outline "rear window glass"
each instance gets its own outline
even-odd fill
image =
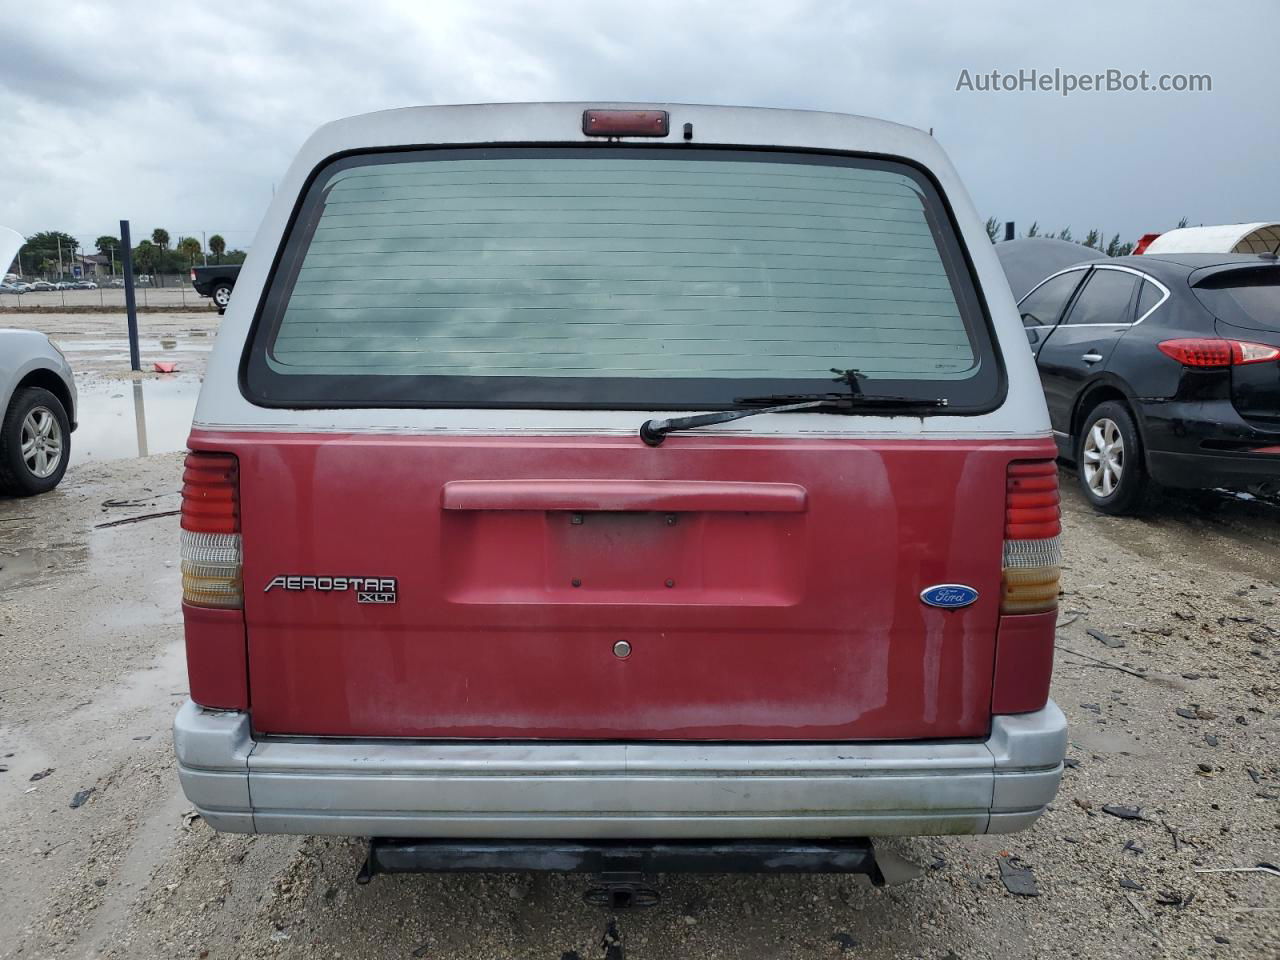
[[[1194,288],[1197,297],[1218,318],[1228,323],[1269,331],[1280,331],[1280,270],[1258,269],[1246,272],[1236,271],[1210,276],[1206,283]]]
[[[860,370],[866,392],[949,398],[952,407],[990,407],[1000,388],[1000,370],[976,292],[942,203],[928,179],[903,163],[829,156],[592,146],[587,148],[425,151],[349,157],[332,164],[315,179],[291,228],[259,316],[246,364],[247,391],[255,401],[288,406],[517,406],[687,409],[731,405],[739,396],[833,390],[831,368]]]

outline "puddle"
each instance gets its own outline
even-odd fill
[[[0,552],[0,587],[28,586],[65,575],[69,569],[73,569],[84,563],[89,552],[86,544],[52,544],[46,547],[32,548],[21,548],[13,552]]]
[[[198,380],[179,377],[166,377],[160,379],[88,383],[79,387],[79,425],[72,438],[72,463],[130,458],[184,450],[201,384]]]

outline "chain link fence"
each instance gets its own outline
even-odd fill
[[[35,309],[46,311],[70,308],[91,308],[107,310],[125,310],[125,294],[122,277],[94,276],[81,281],[63,281],[60,289],[49,283],[24,279],[17,282],[29,288],[21,292],[14,292],[12,283],[0,291],[0,308]],[[212,300],[195,292],[187,274],[154,275],[145,280],[135,280],[136,304],[141,308],[155,307],[176,310],[212,310]]]

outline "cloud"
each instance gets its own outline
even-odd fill
[[[163,225],[174,235],[221,231],[232,245],[248,245],[276,182],[304,137],[327,120],[371,110],[422,103],[581,99],[667,100],[819,108],[878,116],[933,129],[963,174],[980,211],[1082,234],[1092,225],[1130,237],[1189,216],[1193,222],[1225,222],[1279,216],[1264,191],[1280,141],[1267,68],[1274,7],[1265,2],[1234,6],[1230,17],[1198,2],[1165,3],[1156,19],[1144,5],[1046,7],[1028,4],[752,2],[585,2],[581,0],[268,4],[159,7],[132,2],[105,4],[73,0],[62,4],[58,28],[33,5],[7,11],[0,60],[0,221],[24,232],[62,228],[88,242],[128,216],[138,234]],[[1057,68],[1080,73],[1108,69],[1211,73],[1212,94],[1076,94],[956,92],[959,72]]]

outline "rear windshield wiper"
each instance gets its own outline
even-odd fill
[[[842,375],[836,380],[849,384],[851,392],[847,394],[827,393],[758,396],[735,398],[734,403],[747,408],[709,413],[671,419],[649,420],[642,424],[639,431],[640,438],[651,447],[660,445],[668,433],[728,422],[761,414],[803,411],[848,414],[880,409],[934,408],[948,406],[946,398],[916,398],[912,397],[862,394],[858,372],[833,370]]]

